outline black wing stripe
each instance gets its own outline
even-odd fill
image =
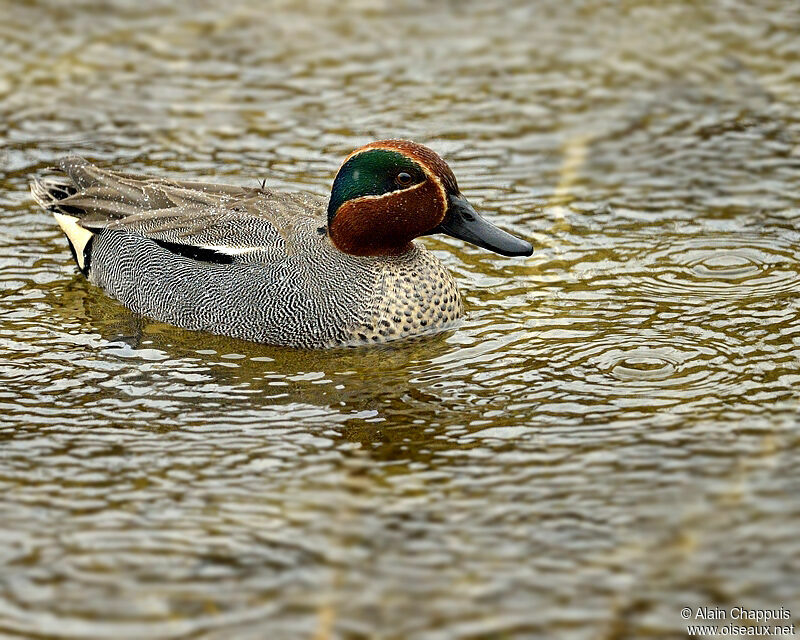
[[[203,262],[218,264],[231,264],[234,260],[234,256],[212,249],[190,245],[181,244],[158,239],[153,239],[157,244],[163,248],[177,255]]]

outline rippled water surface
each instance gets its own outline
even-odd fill
[[[796,2],[553,2],[222,2],[0,1],[0,382],[0,635],[14,638],[615,638],[685,638],[681,606],[787,606],[800,624],[800,428],[797,423],[800,368],[800,15]],[[423,240],[456,274],[469,314],[462,326],[450,334],[391,347],[323,353],[276,349],[177,329],[135,316],[78,276],[56,225],[26,195],[29,178],[69,151],[127,170],[164,175],[326,193],[343,154],[373,138],[412,137],[445,155],[473,203],[498,224],[536,242],[530,259],[507,259],[444,237]]]

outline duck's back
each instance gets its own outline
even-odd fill
[[[314,196],[252,188],[170,181],[103,170],[79,158],[67,158],[58,166],[67,177],[48,178],[33,184],[34,198],[56,215],[69,240],[82,273],[132,310],[167,323],[265,343],[312,348],[370,342],[380,342],[447,326],[461,315],[461,303],[452,278],[435,257],[417,246],[399,256],[369,258],[348,255],[336,249],[326,235],[325,200]]]

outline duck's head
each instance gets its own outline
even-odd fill
[[[399,254],[407,250],[411,241],[422,235],[444,233],[506,256],[530,256],[533,250],[531,244],[500,229],[479,216],[459,190],[455,177],[446,162],[430,148],[405,140],[381,140],[354,150],[345,160],[335,178],[328,207],[328,229],[331,240],[338,249],[348,254],[366,256]]]

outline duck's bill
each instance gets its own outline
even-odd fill
[[[460,195],[448,195],[449,207],[444,220],[429,233],[442,233],[468,242],[505,256],[530,256],[533,251],[532,245],[528,242],[521,239],[502,230],[481,217],[464,197]]]

